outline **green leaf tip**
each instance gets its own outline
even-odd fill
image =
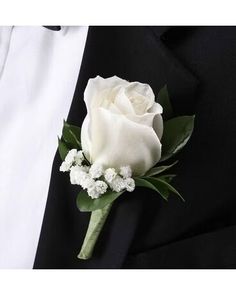
[[[152,168],[148,171],[146,173],[144,176],[146,177],[149,176],[154,176],[158,174],[160,174],[165,171],[169,169],[178,163],[178,161],[176,161],[170,165],[166,166],[168,165],[164,166],[157,166]]]
[[[186,201],[184,199],[176,189],[172,186],[169,183],[164,177],[159,177],[157,178],[153,177],[149,177],[135,178],[135,183],[137,187],[143,187],[151,189],[155,191],[166,201],[168,201],[170,191],[171,192],[172,192],[179,196],[182,201]],[[168,177],[172,179],[175,175],[166,175],[166,178],[169,178]]]

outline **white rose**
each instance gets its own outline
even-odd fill
[[[163,131],[162,108],[160,104],[156,103],[154,93],[149,85],[136,82],[129,83],[128,81],[119,78],[115,76],[107,79],[98,76],[89,80],[84,94],[84,98],[88,113],[82,125],[81,136],[82,147],[85,154],[91,163],[100,163],[104,168],[112,167],[119,170],[119,167],[129,165],[134,175],[142,175],[159,161],[161,156],[161,145],[160,141]]]

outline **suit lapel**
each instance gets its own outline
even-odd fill
[[[167,67],[167,73],[166,80],[175,109],[176,113],[180,114],[184,114],[193,113],[195,102],[196,92],[199,82],[195,75],[188,69],[187,65],[184,65],[174,54],[171,49],[172,40],[176,38],[176,34],[180,43],[183,42],[187,35],[185,27],[148,27],[153,33],[158,43],[160,52],[162,53],[162,56],[166,63]],[[178,31],[178,33],[175,32]]]
[[[83,95],[88,79],[98,75],[105,77],[116,75],[127,80],[144,82],[150,84],[156,94],[161,87],[167,82],[176,109],[183,109],[191,112],[192,105],[197,84],[197,80],[172,54],[166,45],[162,42],[161,38],[167,31],[166,27],[162,29],[150,27],[90,27],[88,34],[84,55],[68,119],[69,123],[81,126],[87,110],[83,101]],[[141,193],[135,193],[123,197],[114,204],[110,215],[96,246],[93,258],[87,261],[78,260],[77,255],[86,232],[90,214],[78,212],[75,202],[79,188],[70,184],[68,174],[58,172],[61,161],[57,152],[54,160],[48,198],[41,233],[35,261],[34,268],[121,268],[140,222],[145,222],[140,218],[145,206],[145,199]]]

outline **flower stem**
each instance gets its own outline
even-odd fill
[[[85,238],[82,246],[80,252],[77,257],[80,259],[84,259],[85,260],[91,258],[94,248],[95,245],[101,231],[107,218],[109,213],[112,206],[112,203],[108,204],[104,208],[93,211],[90,218],[89,224]]]

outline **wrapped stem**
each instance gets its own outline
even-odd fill
[[[93,211],[92,211],[86,235],[82,246],[80,252],[77,257],[80,259],[85,259],[83,260],[89,259],[92,255],[96,242],[102,229],[109,214],[112,205],[111,203],[107,205],[104,208]]]

